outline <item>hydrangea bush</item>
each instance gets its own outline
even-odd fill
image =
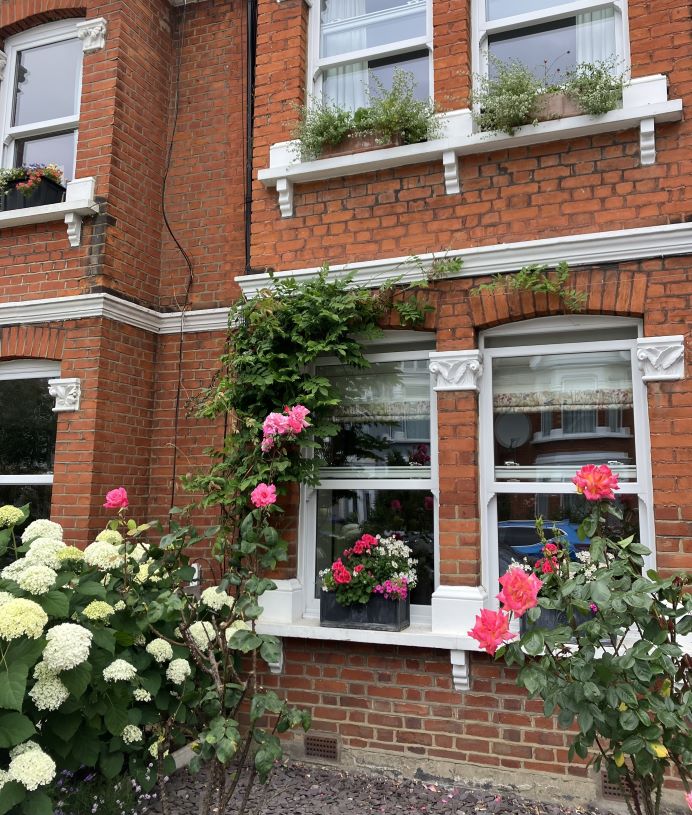
[[[680,778],[689,795],[692,766],[692,657],[685,650],[683,640],[692,630],[692,599],[690,574],[663,577],[652,570],[644,573],[644,558],[650,551],[632,536],[617,541],[608,536],[608,516],[621,520],[621,512],[613,501],[618,479],[606,465],[586,465],[572,481],[593,507],[578,529],[581,540],[590,540],[590,549],[571,561],[566,540],[546,541],[540,521],[536,527],[543,544],[543,557],[527,570],[517,563],[501,578],[500,611],[482,610],[470,634],[484,650],[520,668],[517,681],[533,696],[543,699],[545,716],[556,715],[559,727],[566,732],[576,722],[568,757],[589,758],[596,770],[605,767],[610,781],[621,784],[632,815],[658,815],[664,778],[671,771]],[[540,626],[543,611],[560,611],[564,622],[548,629]],[[512,617],[524,619],[521,637],[510,629]]]

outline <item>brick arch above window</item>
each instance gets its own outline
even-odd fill
[[[13,3],[0,4],[0,43],[6,38],[43,24],[67,19],[86,17],[86,7],[78,4],[73,0],[42,0],[38,2],[34,0],[17,0]]]
[[[0,360],[6,360],[20,358],[34,358],[50,360],[59,360],[63,358],[64,340],[64,329],[44,326],[8,326],[0,329]]]

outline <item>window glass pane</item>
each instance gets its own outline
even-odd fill
[[[342,366],[321,367],[320,372],[329,379],[342,396],[343,402],[337,409],[333,419],[340,427],[339,433],[329,441],[326,451],[326,461],[329,471],[325,475],[336,476],[426,478],[430,478],[430,395],[428,359],[374,363],[367,369],[347,369]]]
[[[331,57],[359,50],[389,45],[426,34],[426,0],[351,0],[321,0],[321,17],[320,57]]]
[[[0,506],[8,504],[20,507],[30,504],[30,514],[25,524],[14,528],[17,537],[29,523],[40,518],[50,518],[52,485],[11,485],[1,484],[0,489]]]
[[[18,140],[16,146],[15,166],[19,166],[35,164],[55,164],[62,169],[66,181],[72,180],[74,174],[76,131],[61,134]]]
[[[16,71],[13,125],[24,125],[78,114],[79,108],[78,94],[82,59],[82,41],[76,38],[20,51],[18,55]]]
[[[524,14],[534,11],[545,9],[550,9],[554,7],[570,1],[571,0],[486,0],[486,18],[490,20]]]
[[[57,419],[56,415],[52,410],[55,402],[48,392],[48,379],[26,379],[22,380],[0,380],[0,402],[2,409],[0,416],[0,475],[48,474],[52,473]]]
[[[488,40],[489,56],[505,63],[516,61],[525,65],[541,80],[551,83],[559,83],[566,73],[581,63],[590,63],[613,58],[616,54],[614,17],[612,8],[594,12],[588,12],[554,22],[519,29],[490,36]],[[493,67],[491,58],[489,70],[492,77]]]
[[[539,354],[523,357],[493,359],[494,460],[496,481],[569,481],[582,465],[608,463],[623,481],[636,480],[636,467],[631,360],[630,351],[609,351],[580,354]]]
[[[335,560],[363,534],[390,536],[395,535],[412,548],[412,556],[418,560],[416,568],[418,580],[416,588],[411,592],[411,603],[430,606],[434,583],[434,500],[431,492],[425,491],[359,489],[347,490],[319,489],[317,493],[317,526],[315,586],[315,598],[319,599],[321,592],[319,571],[329,568]]]

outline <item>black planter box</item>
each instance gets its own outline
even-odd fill
[[[0,207],[1,211],[7,211],[59,203],[64,201],[66,188],[49,179],[43,177],[37,187],[29,195],[25,195],[15,186],[22,181],[11,181],[7,190],[0,198]]]
[[[367,604],[353,604],[346,606],[337,603],[335,592],[322,592],[320,603],[320,625],[324,627],[330,627],[364,629],[388,631],[400,631],[410,626],[410,595],[404,600],[392,600],[386,599],[381,595],[373,595]]]

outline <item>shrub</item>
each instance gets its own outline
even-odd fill
[[[622,102],[623,76],[617,73],[615,62],[611,60],[580,64],[573,71],[569,73],[563,86],[564,92],[574,100],[582,109],[586,113],[592,115],[602,115],[617,107]]]
[[[300,120],[292,134],[294,138],[300,141],[299,154],[301,161],[307,161],[316,159],[326,147],[339,145],[348,135],[354,132],[354,121],[353,114],[337,105],[313,99],[309,104],[300,108]]]
[[[496,73],[494,77],[476,76],[477,90],[472,93],[471,102],[474,112],[474,120],[482,131],[501,131],[513,135],[516,128],[532,122],[536,101],[541,88],[541,83],[527,67],[518,62],[504,63],[495,59],[492,64]]]

